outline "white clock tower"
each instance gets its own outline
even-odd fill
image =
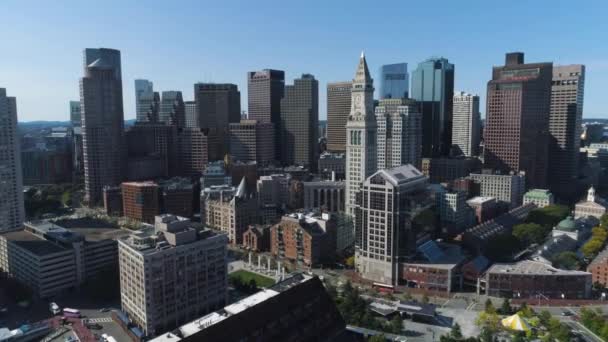
[[[370,75],[364,54],[362,52],[355,76],[352,83],[351,108],[346,127],[346,213],[352,218],[354,218],[354,209],[356,205],[356,196],[360,189],[362,182],[368,177],[376,171],[377,165],[377,128],[376,119],[374,113],[373,96],[374,90],[373,85],[373,81]]]

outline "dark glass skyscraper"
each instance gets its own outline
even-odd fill
[[[507,53],[505,66],[493,67],[493,79],[488,82],[487,93],[484,158],[485,167],[503,172],[518,171],[525,171],[527,187],[545,188],[547,184],[549,133],[549,117],[551,101],[552,63],[544,63],[524,64],[524,54],[519,52]]]
[[[407,63],[398,63],[392,64],[382,65],[379,70],[378,81],[379,79],[379,98],[384,99],[393,98],[397,99],[402,98],[407,98],[409,93],[409,77],[407,69]]]
[[[281,100],[284,94],[285,81],[284,71],[269,69],[263,69],[265,70],[249,72],[247,76],[248,82],[248,119],[257,121],[261,123],[272,123],[275,131],[274,133],[275,159],[280,160],[280,139]]]
[[[105,185],[114,186],[119,184],[123,181],[124,167],[124,121],[121,72],[121,62],[120,51],[111,49],[99,48],[101,49],[84,49],[84,76],[80,81],[80,87],[82,114],[83,145],[85,178],[85,198],[91,206],[102,201],[102,190]]]
[[[285,95],[281,102],[281,138],[282,156],[281,161],[288,166],[293,164],[307,166],[312,170],[316,170],[318,159],[318,82],[313,75],[307,74],[303,74],[301,78],[294,80],[294,84],[285,86]]]
[[[163,91],[161,99],[158,117],[159,117],[159,122],[179,127],[185,127],[186,122],[185,109],[185,105],[183,100],[181,91]]]
[[[411,97],[419,102],[422,115],[422,157],[434,157],[448,154],[451,147],[452,119],[453,103],[454,81],[454,65],[450,63],[444,58],[431,58],[418,64],[418,66],[412,73]]]

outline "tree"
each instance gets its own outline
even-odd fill
[[[526,247],[534,243],[539,244],[543,242],[548,232],[542,225],[535,223],[523,223],[514,226],[512,234],[521,242],[522,246]]]
[[[350,268],[354,267],[355,257],[353,256],[355,255],[351,256],[347,258],[346,258],[345,262],[346,266]]]
[[[508,315],[511,314],[512,310],[510,302],[508,298],[504,298],[503,302],[501,306],[500,313],[504,315]]]
[[[582,246],[581,250],[583,254],[586,258],[591,259],[601,250],[605,242],[594,237]]]
[[[552,260],[554,267],[562,269],[571,270],[575,270],[579,269],[580,265],[577,254],[571,251],[567,251],[559,254]]]
[[[487,299],[486,300],[484,306],[484,311],[488,313],[495,313],[496,311],[494,307],[493,303],[489,298]]]
[[[377,334],[379,335],[370,336],[367,340],[367,342],[384,342],[386,341],[386,337],[382,334]]]
[[[547,326],[548,325],[550,320],[552,317],[551,313],[546,310],[542,310],[539,315],[540,322],[543,326]]]
[[[543,208],[533,209],[527,217],[525,221],[529,223],[536,223],[541,225],[550,229],[557,225],[560,221],[566,218],[569,214],[570,210],[567,206],[559,205],[550,205]]]
[[[422,302],[426,304],[428,304],[430,300],[427,294],[424,294],[422,298]]]
[[[394,334],[400,334],[403,328],[403,321],[400,315],[397,313],[391,320],[389,324],[390,326],[390,331]]]
[[[450,333],[450,337],[451,337],[458,340],[458,339],[462,339],[463,337],[460,325],[458,323],[454,323],[454,325],[453,325]]]

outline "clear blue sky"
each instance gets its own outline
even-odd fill
[[[502,64],[507,51],[524,51],[527,61],[552,61],[557,64],[583,63],[587,66],[584,117],[608,117],[606,81],[608,77],[608,1],[548,1],[542,0],[486,1],[337,1],[264,1],[260,0],[238,1],[113,1],[45,1],[3,0],[0,6],[0,87],[5,87],[10,95],[17,97],[20,121],[68,119],[68,100],[79,99],[78,80],[82,73],[82,49],[88,47],[106,47],[119,49],[122,53],[124,108],[126,118],[133,118],[135,111],[133,81],[137,78],[152,79],[156,90],[182,90],[186,100],[193,99],[193,83],[200,81],[237,83],[241,91],[243,109],[246,109],[246,72],[266,68],[285,69],[288,84],[302,73],[313,73],[320,82],[320,118],[326,118],[325,86],[328,81],[352,80],[360,50],[365,50],[371,70],[375,74],[379,65],[406,61],[411,72],[417,63],[430,56],[444,56],[456,65],[455,89],[481,94],[484,113],[486,84],[491,75],[491,66]]]

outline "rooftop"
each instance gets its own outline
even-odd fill
[[[47,255],[67,251],[68,249],[62,247],[32,233],[22,229],[18,230],[1,233],[0,236],[35,255],[42,257]]]
[[[487,273],[505,273],[527,275],[586,275],[591,273],[580,271],[562,270],[541,262],[528,260],[524,260],[516,263],[498,263],[493,265],[488,269]]]
[[[545,189],[532,189],[530,190],[524,194],[524,197],[532,198],[545,199],[549,199],[552,195],[552,194],[549,190]]]
[[[482,204],[488,202],[492,202],[496,200],[495,197],[487,196],[477,196],[467,200],[467,203],[472,204]]]

